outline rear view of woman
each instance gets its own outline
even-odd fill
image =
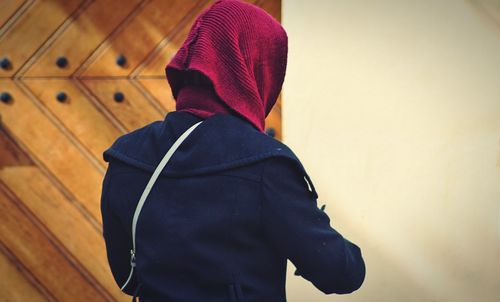
[[[298,159],[288,147],[264,133],[264,121],[277,99],[284,80],[287,58],[287,35],[279,23],[263,10],[253,5],[233,0],[216,2],[196,19],[186,40],[165,70],[176,104],[176,111],[168,113],[164,120],[155,122],[120,137],[102,155],[109,164],[103,183],[101,203],[104,235],[110,267],[117,283],[125,293],[140,297],[140,301],[203,302],[286,302],[285,287],[287,258],[295,265],[299,274],[325,293],[349,293],[359,288],[365,278],[365,266],[359,248],[330,226],[330,219],[317,205],[317,194],[309,177]]]

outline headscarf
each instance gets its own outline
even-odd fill
[[[285,75],[287,60],[287,35],[282,26],[268,13],[255,5],[234,0],[219,0],[197,17],[185,41],[166,68],[166,74],[178,110],[188,111],[203,117],[222,112],[236,113],[244,118],[261,131],[264,131],[265,119],[274,105],[281,90]],[[192,88],[188,88],[184,83],[186,74],[198,72],[211,82],[202,98],[200,89],[196,97]]]

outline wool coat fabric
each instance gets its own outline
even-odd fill
[[[146,302],[286,302],[285,286],[287,258],[293,263],[303,277],[324,293],[349,293],[359,288],[365,278],[365,267],[360,249],[332,228],[329,216],[318,207],[316,190],[300,161],[286,145],[264,134],[242,118],[226,114],[217,114],[206,119],[181,145],[159,176],[139,216],[136,237],[136,267],[131,283],[123,290],[131,296],[138,287],[140,300]],[[171,112],[161,121],[157,121],[120,137],[102,155],[109,165],[103,181],[101,204],[104,235],[109,263],[116,283],[120,286],[126,281],[130,267],[130,251],[132,247],[132,217],[139,199],[152,173],[166,152],[182,133],[202,118],[186,112]]]

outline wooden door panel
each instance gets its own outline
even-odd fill
[[[60,301],[106,301],[106,299],[79,271],[75,270],[72,263],[61,253],[47,234],[42,231],[39,226],[27,217],[25,212],[20,209],[15,200],[10,199],[0,188],[0,219],[2,222],[0,225],[0,237],[2,242],[40,283],[43,287],[47,288],[56,299]],[[57,282],[53,282],[52,278],[57,278]],[[78,287],[73,285],[78,283]]]
[[[39,0],[32,4],[25,13],[21,15],[5,34],[0,37],[0,57],[8,57],[11,63],[11,68],[7,69],[0,69],[0,77],[9,77],[15,74],[48,38],[71,14],[79,5],[84,0],[57,0],[45,1]]]
[[[41,103],[52,112],[73,135],[76,138],[83,144],[101,164],[103,168],[107,165],[102,158],[102,152],[110,146],[119,135],[124,134],[111,123],[107,117],[94,106],[87,96],[82,93],[69,79],[30,79],[23,81]],[[57,100],[57,94],[64,93],[67,98],[62,102]]]
[[[160,110],[154,105],[128,80],[83,80],[84,84],[99,100],[122,124],[129,131],[142,127],[154,121],[163,120],[164,116]],[[115,101],[115,94],[120,91],[123,95],[123,100],[120,102]]]
[[[199,1],[172,0],[168,1],[162,0],[151,0],[146,6],[130,23],[125,26],[109,45],[104,45],[102,49],[98,49],[99,55],[93,63],[83,72],[82,76],[86,77],[105,76],[128,76],[147,56],[162,39],[173,31],[184,16],[190,12],[196,5]],[[115,63],[119,54],[126,56],[126,62],[124,66],[120,66]]]
[[[0,113],[2,117],[2,123],[13,135],[15,139],[23,144],[31,154],[37,158],[59,181],[66,188],[81,202],[84,207],[94,218],[97,222],[101,222],[101,217],[99,203],[101,184],[103,173],[99,172],[96,168],[68,138],[59,128],[52,123],[49,119],[11,80],[0,80],[0,86],[6,88],[13,95],[13,101],[8,104],[0,103]]]
[[[195,19],[206,9],[216,0],[211,0],[198,7],[191,13],[187,20],[183,23],[181,28],[171,36],[164,40],[160,46],[159,52],[158,49],[153,57],[139,72],[140,77],[144,76],[148,77],[152,76],[163,77],[165,76],[165,68],[167,64],[171,60],[186,38],[190,30]]]
[[[144,78],[140,78],[138,81],[145,89],[150,95],[152,95],[165,111],[164,110],[165,115],[168,112],[175,111],[175,101],[173,98],[170,87],[167,80],[164,78],[160,79]]]
[[[270,131],[274,132],[274,137],[279,140],[283,139],[282,138],[281,123],[281,93],[276,103],[276,104],[271,111],[267,117],[265,121],[265,127],[267,131]]]
[[[38,59],[25,74],[26,77],[65,76],[70,76],[80,67],[102,42],[106,40],[108,36],[137,6],[140,0],[129,0],[125,1],[107,0],[96,0],[87,7],[50,46]],[[68,61],[68,65],[64,68],[59,68],[55,63],[59,56],[64,56]]]
[[[2,280],[0,284],[1,301],[18,302],[30,301],[35,302],[41,302],[48,301],[32,282],[21,272],[21,270],[12,259],[8,258],[0,249],[0,276],[2,276]],[[2,198],[2,194],[0,191],[0,198]]]
[[[75,207],[74,203],[68,200],[62,193],[52,186],[50,182],[37,167],[11,167],[0,170],[0,180],[7,185],[16,196],[32,213],[37,213],[37,217],[57,239],[75,258],[83,266],[79,270],[86,269],[116,300],[130,300],[119,289],[113,279],[107,261],[105,247],[101,229],[96,229],[92,223]]]
[[[14,14],[21,6],[27,2],[26,0],[4,0],[0,2],[0,27],[4,25]]]
[[[0,127],[0,169],[4,168],[2,167],[17,165],[15,166],[24,165],[33,165],[32,161],[27,154],[21,150],[14,140],[6,133],[4,129]]]

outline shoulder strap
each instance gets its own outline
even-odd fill
[[[174,153],[182,143],[202,122],[202,120],[192,126],[183,133],[174,143],[164,156],[156,168],[151,177],[144,190],[136,207],[133,218],[132,225],[132,240],[133,246],[130,252],[131,254],[130,265],[131,267],[129,275],[125,283],[122,285],[121,290],[123,291],[130,281],[132,277],[136,264],[135,260],[136,246],[136,228],[138,219],[145,202],[153,186],[159,175],[170,159]]]

